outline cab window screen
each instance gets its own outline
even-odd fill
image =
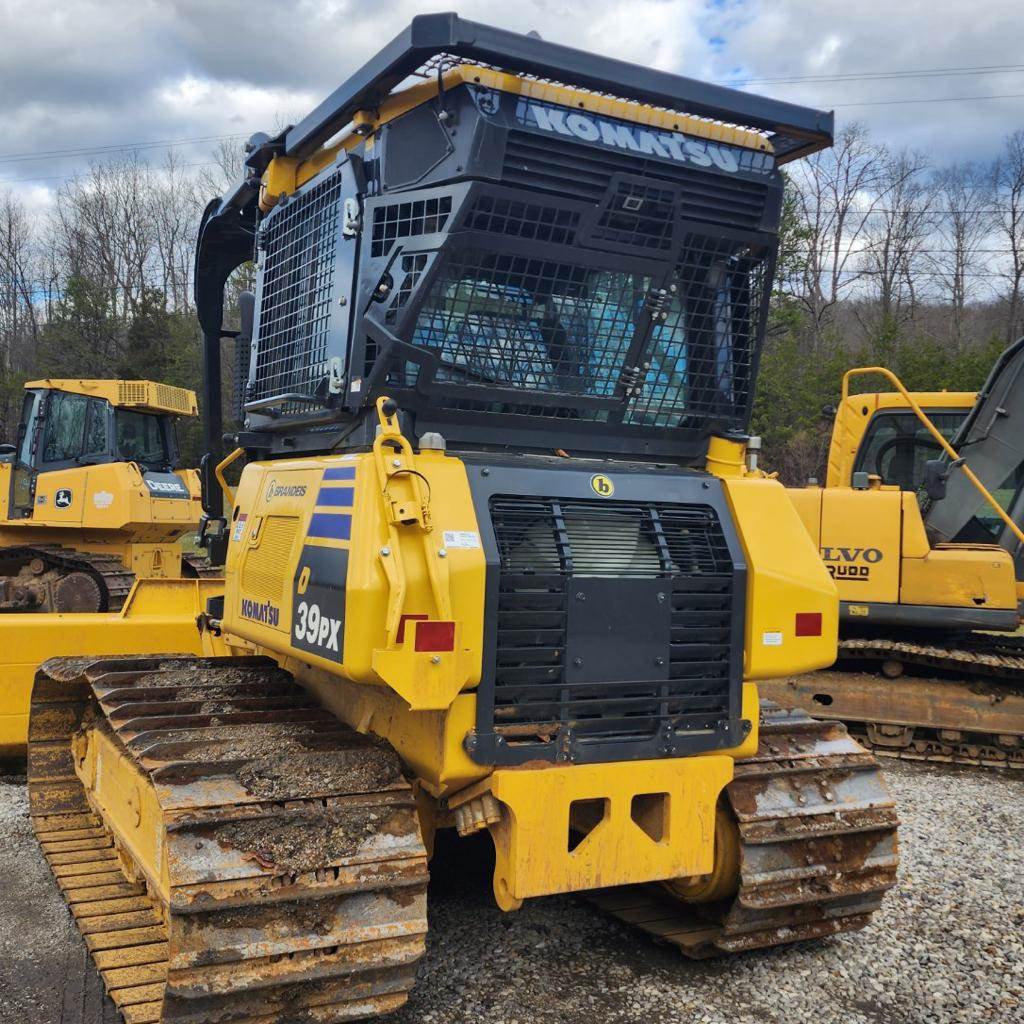
[[[86,422],[83,454],[90,456],[106,455],[108,449],[107,430],[107,403],[90,398],[88,414]]]
[[[165,466],[169,462],[165,436],[161,419],[157,416],[123,410],[119,410],[116,415],[117,433],[117,450],[120,458],[150,466]]]
[[[82,454],[85,428],[90,400],[85,396],[67,393],[56,393],[51,396],[43,455],[43,462],[60,462],[73,460]]]
[[[909,409],[877,414],[872,420],[860,447],[853,470],[881,476],[883,484],[897,486],[906,491],[917,491],[923,484],[925,463],[940,456],[941,448],[925,427]],[[927,416],[947,440],[952,438],[968,413],[966,409],[962,411],[926,411]]]

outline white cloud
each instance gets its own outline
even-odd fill
[[[52,187],[52,179],[84,167],[89,156],[9,161],[3,155],[273,129],[302,115],[420,12],[450,9],[452,0],[302,0],[288,5],[257,0],[7,0],[0,9],[0,91],[5,101],[5,135],[0,147],[0,177],[36,194]],[[1024,9],[1019,0],[991,0],[972,6],[945,0],[926,5],[864,0],[855,5],[824,0],[593,0],[585,5],[561,0],[467,0],[459,6],[463,16],[520,31],[536,30],[547,39],[699,78],[734,79],[740,74],[756,78],[1020,63],[1019,42],[1024,35]],[[823,107],[836,105],[839,120],[863,119],[884,142],[929,149],[938,161],[993,156],[1006,132],[1024,124],[1024,99],[866,106],[838,105],[1024,92],[1024,72],[995,75],[756,87],[778,97]],[[209,143],[177,150],[186,161],[209,159]]]

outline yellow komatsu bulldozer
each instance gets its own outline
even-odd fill
[[[111,995],[127,1022],[345,1021],[389,1012],[406,1001],[426,939],[427,866],[437,828],[489,833],[495,849],[494,899],[507,912],[548,893],[587,893],[608,912],[699,957],[828,936],[863,927],[896,877],[896,814],[875,760],[838,725],[758,701],[758,680],[824,667],[836,657],[836,589],[781,485],[749,470],[744,446],[777,249],[783,163],[831,144],[832,117],[443,15],[421,16],[295,127],[250,139],[245,180],[205,210],[196,255],[196,301],[205,337],[204,542],[225,580],[140,581],[120,613],[77,617],[78,651],[40,631],[31,643],[63,656],[42,664],[33,691],[29,787],[35,833]],[[236,333],[250,343],[242,425],[222,459],[218,400],[225,283],[237,266],[257,261],[253,320]],[[242,464],[237,488],[224,474]]]
[[[1024,338],[1002,353],[980,393],[911,393],[886,369],[867,367],[847,372],[833,430],[825,487],[794,488],[789,494],[837,585],[841,602],[839,666],[843,671],[772,683],[772,697],[796,702],[820,716],[846,721],[864,741],[881,751],[905,757],[1024,768],[1024,637],[1019,635],[1024,584],[1021,523],[1024,519]],[[884,375],[894,387],[892,393],[850,394],[852,380],[871,374]]]
[[[198,414],[193,391],[144,380],[45,379],[26,383],[21,419],[15,443],[0,446],[0,613],[69,613],[118,611],[137,577],[169,578],[202,576],[210,571],[204,557],[182,553],[180,539],[197,529],[200,517],[199,483],[196,471],[178,469],[174,419]],[[7,668],[0,691],[0,756],[24,756],[33,665],[27,663]]]

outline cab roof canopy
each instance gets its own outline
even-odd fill
[[[190,416],[199,415],[195,391],[148,380],[68,379],[48,378],[29,382],[24,385],[25,389],[44,389],[83,395],[108,401],[113,406],[151,413]]]
[[[305,159],[347,125],[358,111],[376,108],[397,86],[412,75],[437,72],[460,63],[475,63],[534,79],[585,89],[604,96],[633,101],[763,133],[781,164],[832,145],[834,121],[832,113],[771,99],[634,64],[466,20],[453,13],[418,15],[402,32],[303,119],[274,138],[256,136],[246,164],[259,176],[276,155]]]

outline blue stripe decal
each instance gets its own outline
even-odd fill
[[[354,487],[335,487],[321,486],[316,501],[317,507],[352,507],[353,503]]]
[[[356,469],[353,465],[349,467],[336,467],[324,469],[322,481],[355,480]]]
[[[351,516],[346,514],[315,513],[311,518],[309,527],[307,531],[307,537],[327,539],[346,540],[350,538],[351,526]]]

